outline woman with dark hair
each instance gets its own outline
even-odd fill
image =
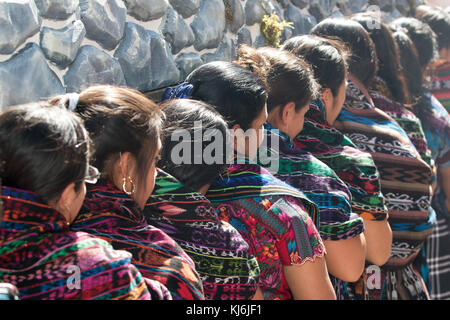
[[[436,212],[437,219],[436,226],[432,234],[425,244],[424,248],[429,271],[429,291],[432,299],[450,299],[450,271],[447,267],[449,262],[450,250],[450,226],[449,222],[450,200],[450,115],[434,96],[423,85],[423,76],[416,48],[408,36],[402,30],[397,30],[394,35],[400,49],[400,54],[404,72],[410,79],[410,90],[418,97],[413,107],[413,111],[421,121],[427,141],[437,168],[437,179],[434,184],[434,192],[432,205]]]
[[[92,162],[101,171],[101,178],[96,184],[89,187],[80,213],[71,226],[72,230],[84,231],[104,239],[115,248],[129,251],[132,255],[132,262],[145,277],[157,280],[165,285],[174,299],[182,300],[204,299],[202,284],[193,261],[172,238],[162,231],[148,224],[142,212],[153,189],[156,175],[156,162],[161,147],[160,136],[163,115],[158,106],[136,90],[106,85],[91,87],[83,91],[73,99],[61,100],[61,103],[70,108],[82,118],[93,142],[94,150]]]
[[[307,152],[298,148],[294,145],[293,140],[302,129],[305,114],[309,108],[310,101],[315,97],[319,88],[309,65],[305,62],[286,52],[270,48],[255,49],[243,46],[239,51],[236,63],[248,68],[260,76],[266,84],[268,89],[268,118],[265,127],[267,146],[262,146],[259,151],[260,165],[266,164],[265,157],[277,157],[280,164],[274,175],[278,178],[306,194],[319,208],[319,232],[327,250],[326,263],[338,299],[342,299],[344,295],[342,287],[342,281],[356,281],[363,272],[365,256],[365,240],[362,234],[364,228],[363,221],[352,212],[350,204],[351,198],[350,192],[344,182],[326,165]],[[277,143],[273,144],[275,138]]]
[[[70,226],[76,219],[86,193],[85,182],[95,183],[98,171],[89,165],[89,140],[88,135],[79,118],[63,108],[45,103],[35,103],[10,108],[0,115],[0,175],[3,185],[1,189],[1,197],[3,204],[3,218],[0,224],[0,281],[10,283],[18,287],[20,299],[170,299],[170,294],[160,283],[145,279],[131,263],[131,254],[124,251],[115,251],[107,242],[82,232],[71,231]]]
[[[398,48],[390,30],[386,24],[373,15],[364,13],[354,15],[351,19],[361,24],[369,34],[375,46],[378,60],[378,71],[372,88],[390,99],[398,102],[404,104],[411,102],[405,79],[402,72],[398,52]],[[377,28],[372,27],[376,22]]]
[[[370,299],[429,299],[428,293],[421,276],[415,269],[413,264],[424,242],[433,229],[435,215],[430,206],[430,184],[432,176],[432,170],[421,158],[405,131],[386,113],[375,107],[368,90],[372,85],[377,72],[377,58],[373,42],[365,29],[356,21],[341,19],[325,19],[312,29],[312,34],[329,38],[339,38],[352,52],[352,57],[349,61],[348,85],[344,105],[335,123],[336,128],[349,137],[359,149],[370,153],[380,173],[381,190],[385,198],[389,216],[388,221],[393,232],[393,241],[389,261],[381,267],[381,288],[369,288]],[[358,70],[362,60],[363,66]]]
[[[439,57],[436,61],[429,65],[427,76],[427,86],[432,93],[450,113],[450,29],[450,14],[440,9],[423,5],[418,7],[416,14],[416,18],[427,24],[433,31],[436,35],[437,48]]]
[[[375,106],[385,112],[397,122],[405,131],[424,161],[431,167],[434,168],[434,163],[431,158],[431,152],[428,147],[420,120],[415,115],[411,109],[406,107],[412,103],[410,95],[403,74],[399,56],[398,47],[388,26],[374,16],[365,14],[357,14],[351,18],[361,24],[371,36],[377,50],[379,71],[375,81],[376,84],[369,90],[370,94]],[[379,28],[373,28],[372,23],[376,23]]]
[[[228,146],[229,141],[227,124],[215,110],[204,102],[185,99],[169,100],[162,106],[165,116],[162,132],[162,149],[158,166],[162,170],[156,179],[155,188],[144,209],[144,214],[148,223],[168,233],[186,252],[196,264],[196,269],[202,280],[206,300],[248,300],[254,297],[257,290],[260,270],[256,258],[249,253],[249,246],[235,228],[226,222],[220,220],[214,208],[205,195],[211,183],[227,170],[232,147]],[[261,297],[260,291],[255,298]]]
[[[387,221],[387,210],[384,197],[380,189],[379,173],[370,154],[357,149],[355,145],[333,125],[342,108],[346,95],[347,53],[341,42],[310,35],[303,35],[288,39],[281,48],[290,52],[310,63],[313,69],[315,76],[321,87],[320,97],[312,101],[306,114],[303,130],[292,140],[298,148],[310,152],[317,158],[327,164],[346,184],[352,196],[351,201],[352,210],[364,219],[364,234],[367,248],[366,257],[366,263],[374,264],[380,266],[386,262],[390,255],[392,240],[392,232]],[[358,282],[359,286],[353,283],[346,284],[349,290],[347,298],[362,299],[366,298],[365,287],[365,273]]]
[[[264,83],[257,75],[235,64],[227,62],[210,62],[196,69],[186,78],[190,98],[208,103],[226,119],[232,132],[231,140],[235,158],[228,170],[212,183],[206,195],[219,212],[220,218],[228,222],[238,230],[249,245],[251,253],[256,256],[261,270],[260,279],[258,285],[262,292],[264,299],[336,299],[328,274],[324,257],[325,248],[315,225],[317,221],[317,206],[298,190],[277,179],[267,170],[255,163],[258,148],[263,140],[264,132],[263,125],[267,117],[267,95]]]

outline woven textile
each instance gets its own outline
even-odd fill
[[[346,100],[336,123],[336,127],[351,139],[357,148],[370,153],[380,173],[381,190],[386,200],[386,205],[389,210],[389,221],[393,234],[393,242],[390,260],[382,267],[383,279],[380,289],[373,289],[369,291],[371,299],[429,299],[428,293],[422,278],[410,270],[410,266],[420,252],[424,242],[431,233],[435,222],[435,214],[431,207],[431,194],[430,185],[432,178],[432,169],[420,156],[407,134],[396,121],[386,113],[378,108],[373,107],[354,83],[349,81]]]
[[[415,115],[413,111],[401,104],[393,101],[378,93],[372,91],[370,94],[376,108],[382,110],[398,123],[399,125],[406,133],[423,160],[431,167],[435,166],[432,159],[431,152],[428,147],[427,143],[420,119]]]
[[[381,191],[379,172],[370,154],[357,149],[351,140],[334,127],[327,122],[325,118],[325,109],[321,99],[317,99],[310,104],[310,108],[305,117],[304,127],[302,132],[293,140],[297,147],[311,153],[318,159],[322,161],[330,167],[346,184],[351,194],[351,201],[352,211],[356,213],[365,220],[373,220],[382,221],[388,219],[388,210],[385,204],[385,199]],[[367,298],[365,282],[365,275],[363,274],[360,281],[354,284],[344,284],[344,291],[347,289],[348,294],[343,297],[350,299],[363,299]]]
[[[108,182],[100,179],[96,185],[90,185],[80,213],[71,226],[73,230],[84,231],[108,241],[114,248],[129,251],[132,255],[132,262],[145,277],[156,280],[165,285],[170,292],[174,300],[204,300],[202,284],[193,261],[182,249],[177,243],[161,230],[149,225],[146,221],[141,211],[137,209],[135,202],[127,195]]]
[[[425,249],[426,259],[429,270],[429,281],[430,297],[433,299],[450,299],[450,224],[449,213],[445,204],[446,196],[441,187],[442,179],[438,177],[436,190],[433,199],[432,205],[436,212],[437,218],[437,224],[435,229],[425,244]],[[450,168],[450,116],[447,111],[435,97],[427,89],[419,103],[414,106],[414,111],[418,118],[421,120],[425,135],[434,160],[438,168]]]
[[[325,253],[325,248],[313,220],[317,222],[317,207],[304,194],[274,177],[265,169],[247,160],[247,164],[235,164],[230,167],[226,175],[213,182],[206,196],[218,208],[220,218],[228,222],[238,230],[249,245],[251,253],[257,258],[261,271],[259,286],[267,300],[279,300],[292,299],[292,295],[284,277],[283,266],[304,264],[308,261],[314,261],[316,257],[322,257]]]
[[[19,291],[20,299],[81,299],[85,300],[96,299],[106,299],[110,300],[123,299],[170,299],[170,295],[165,287],[155,281],[146,280],[141,274],[131,263],[131,254],[127,252],[114,250],[107,242],[82,232],[74,232],[68,229],[66,218],[48,206],[41,203],[36,194],[26,191],[2,186],[2,195],[4,214],[0,227],[0,282],[6,282],[15,285]]]
[[[164,231],[180,245],[195,263],[196,269],[202,280],[205,298],[209,300],[247,300],[253,297],[257,288],[260,270],[256,258],[249,253],[249,247],[238,231],[228,223],[219,219],[215,209],[206,197],[199,193],[195,192],[184,186],[177,179],[160,170],[156,179],[154,191],[149,199],[143,212],[148,223]]]
[[[319,230],[322,240],[334,241],[354,238],[363,232],[364,226],[362,219],[352,212],[351,205],[351,195],[345,183],[337,176],[335,172],[324,163],[316,158],[310,153],[299,148],[289,136],[268,124],[265,124],[266,133],[265,137],[267,148],[261,146],[259,154],[265,163],[264,156],[274,157],[278,159],[279,163],[279,167],[274,176],[303,192],[310,199],[318,205],[319,211]],[[348,299],[347,291],[345,286],[340,279],[334,278],[330,273],[330,277],[338,300]],[[272,145],[273,138],[278,140],[277,147]]]
[[[445,61],[441,60],[441,61],[436,62],[429,75],[427,79],[427,86],[432,93],[440,102],[449,113],[450,111],[450,61]]]

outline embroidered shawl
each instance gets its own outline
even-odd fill
[[[205,296],[209,300],[249,300],[254,296],[258,283],[260,270],[256,258],[250,254],[248,245],[237,230],[228,223],[219,219],[215,209],[207,198],[201,194],[193,191],[183,185],[176,178],[161,170],[157,176],[153,192],[147,203],[143,213],[148,223],[164,231],[178,243],[192,259],[195,263],[196,269],[202,280]]]
[[[193,261],[174,240],[162,231],[148,224],[142,213],[137,207],[135,202],[127,195],[115,187],[111,182],[100,180],[96,185],[90,185],[80,213],[71,226],[73,230],[84,231],[108,241],[114,248],[129,251],[132,255],[132,262],[145,277],[156,280],[165,285],[170,292],[174,300],[204,300],[202,284]]]
[[[302,192],[311,200],[316,203],[319,209],[319,230],[322,240],[343,240],[355,237],[364,231],[364,226],[362,220],[354,214],[351,209],[351,195],[345,183],[337,176],[335,172],[324,163],[316,158],[310,153],[300,149],[296,146],[289,136],[280,131],[269,124],[265,124],[265,139],[267,147],[262,146],[259,150],[261,160],[266,156],[279,158],[279,164],[277,172],[273,174],[281,180],[287,183]],[[278,139],[279,148],[275,148],[272,144],[272,139]]]
[[[384,197],[381,192],[379,172],[370,154],[357,149],[351,140],[334,127],[328,124],[325,118],[325,110],[322,101],[319,99],[312,102],[309,110],[305,116],[304,128],[301,132],[294,140],[295,145],[299,148],[309,152],[333,169],[339,178],[345,182],[351,194],[351,202],[352,210],[365,220],[386,220],[388,216]]]
[[[336,127],[351,139],[358,148],[371,154],[380,174],[381,190],[386,198],[386,205],[389,210],[389,222],[393,232],[393,243],[390,260],[382,267],[386,275],[382,289],[370,290],[372,299],[405,299],[412,297],[416,299],[427,299],[428,295],[422,281],[416,281],[422,278],[410,272],[411,264],[419,253],[426,238],[431,234],[435,221],[435,214],[430,205],[431,200],[430,187],[432,176],[432,169],[420,156],[407,134],[395,120],[383,111],[371,105],[360,90],[353,82],[349,81],[346,100],[343,108],[336,122]],[[403,286],[408,280],[417,285],[404,290]],[[388,270],[400,270],[399,273]]]
[[[251,254],[256,255],[261,271],[259,286],[263,290],[264,298],[268,300],[279,299],[291,299],[292,295],[284,277],[283,266],[295,264],[303,264],[325,254],[325,248],[311,216],[317,218],[317,207],[302,193],[274,177],[265,169],[247,160],[246,164],[235,164],[230,167],[227,174],[213,182],[206,196],[219,211],[220,218],[228,222],[238,230],[249,245]]]
[[[145,279],[141,274],[131,263],[131,253],[115,250],[106,242],[83,232],[76,232],[69,230],[66,219],[59,213],[39,201],[36,194],[23,190],[2,186],[2,195],[4,214],[0,227],[0,282],[6,282],[15,285],[19,291],[20,299],[35,299],[39,300],[56,299],[81,299],[85,300],[96,299],[106,299],[110,300],[125,299],[171,299],[170,295],[165,287],[158,282]]]
[[[435,63],[434,67],[430,73],[427,79],[427,86],[431,93],[435,96],[448,112],[450,112],[450,61],[441,60]]]

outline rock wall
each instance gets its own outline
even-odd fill
[[[282,38],[286,39],[295,35],[308,33],[313,26],[328,16],[347,16],[357,12],[379,8],[388,20],[408,14],[411,0],[101,0],[1,0],[0,5],[0,110],[8,106],[35,101],[66,92],[78,92],[93,84],[107,84],[126,85],[144,92],[148,92],[181,82],[195,67],[207,62],[217,60],[232,61],[238,44],[245,43],[257,47],[265,45],[265,39],[260,30],[260,24],[264,14],[275,12],[284,20],[293,22],[295,29],[285,29]]]

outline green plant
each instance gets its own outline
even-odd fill
[[[266,45],[277,48],[280,47],[281,36],[283,31],[286,27],[293,28],[293,22],[286,22],[285,20],[281,20],[279,16],[274,12],[270,15],[266,14],[264,15],[260,25],[262,34],[263,34],[266,40]],[[264,4],[263,7],[264,9]]]

